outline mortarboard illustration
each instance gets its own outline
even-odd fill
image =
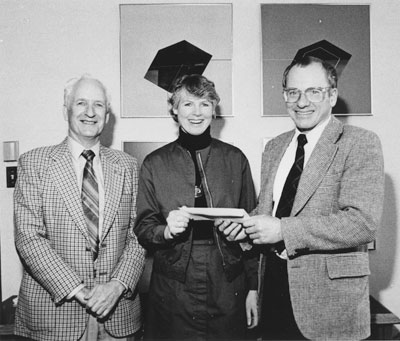
[[[306,47],[299,49],[294,59],[295,60],[301,59],[303,57],[309,55],[321,59],[335,67],[338,77],[339,78],[343,70],[352,56],[351,54],[336,46],[326,40],[322,40]]]
[[[170,92],[175,81],[180,77],[187,74],[202,74],[207,66],[212,57],[212,55],[204,51],[183,39],[182,41],[159,50],[156,55],[144,77],[146,79],[169,92]]]

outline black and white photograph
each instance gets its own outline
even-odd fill
[[[397,82],[400,77],[400,0],[378,0],[222,0],[0,0],[0,162],[2,167],[0,185],[0,341],[131,341],[400,340],[400,151],[398,131],[400,122]]]

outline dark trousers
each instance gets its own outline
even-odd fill
[[[260,322],[260,329],[263,340],[303,340],[305,339],[298,328],[294,318],[290,297],[287,269],[287,261],[278,257],[275,253],[271,253],[266,256],[266,263],[262,305],[262,319]]]

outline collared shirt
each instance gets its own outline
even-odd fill
[[[277,172],[274,183],[273,192],[273,199],[274,203],[273,212],[274,217],[278,206],[278,205],[283,189],[286,179],[295,160],[296,153],[297,147],[297,137],[303,133],[296,129],[295,133],[282,158],[279,166]],[[303,169],[305,168],[308,161],[313,151],[325,128],[331,120],[331,115],[325,121],[318,125],[310,131],[304,132],[307,138],[307,143],[304,147],[304,162]]]
[[[94,152],[95,156],[93,159],[93,168],[96,178],[98,184],[99,196],[99,239],[101,239],[101,233],[103,224],[104,214],[104,204],[105,200],[104,189],[104,179],[100,159],[99,148],[100,150],[100,142],[89,148]],[[74,169],[76,174],[78,187],[81,193],[82,189],[83,173],[86,162],[86,159],[81,155],[85,148],[79,143],[69,136],[68,137],[68,147],[72,156],[71,158]],[[75,296],[79,291],[85,287],[85,284],[82,283],[70,293],[67,297],[68,300]]]
[[[94,152],[95,156],[93,159],[93,168],[96,178],[98,184],[99,196],[99,240],[101,240],[102,230],[104,218],[105,197],[104,182],[104,177],[101,164],[100,153],[100,141],[89,149]],[[77,183],[81,192],[82,189],[83,173],[86,162],[86,159],[81,155],[83,150],[87,150],[82,145],[69,136],[68,137],[68,146],[72,156],[72,161],[76,176],[77,176]],[[85,287],[85,284],[81,284],[71,292],[67,297],[67,299],[70,299],[83,288]],[[125,290],[129,290],[126,284],[117,278],[112,278],[112,280],[115,280],[121,283],[125,288]]]
[[[101,240],[102,229],[103,225],[104,217],[105,195],[104,188],[104,179],[99,152],[100,148],[100,142],[91,147],[90,149],[94,152],[95,156],[93,159],[93,168],[96,178],[98,184],[99,196],[99,239]],[[68,136],[68,146],[72,156],[72,161],[77,178],[77,184],[81,192],[82,188],[83,173],[86,162],[86,160],[81,154],[85,148],[72,138]]]

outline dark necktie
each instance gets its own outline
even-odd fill
[[[84,214],[87,225],[88,233],[93,253],[93,259],[95,260],[98,254],[99,238],[98,227],[99,229],[99,201],[98,184],[94,173],[93,166],[93,159],[95,155],[93,151],[89,150],[84,150],[81,155],[87,160],[85,166],[83,174],[81,198],[83,207]]]
[[[304,134],[300,134],[297,139],[298,143],[296,153],[295,162],[291,168],[282,191],[281,197],[277,209],[275,216],[279,218],[284,217],[290,216],[291,211],[297,190],[298,185],[301,175],[303,169],[304,161],[304,146],[307,142],[307,138]]]
[[[292,209],[300,178],[303,170],[304,160],[304,146],[307,142],[306,134],[300,134],[297,139],[298,143],[296,153],[295,161],[293,165],[290,170],[283,188],[280,200],[277,208],[275,216],[278,218],[289,217]],[[275,246],[276,251],[281,252],[285,248],[283,242],[278,242]]]

